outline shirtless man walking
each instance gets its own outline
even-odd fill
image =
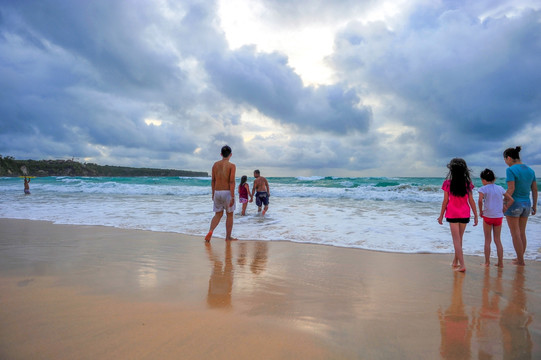
[[[268,209],[269,200],[270,194],[270,188],[267,179],[261,176],[259,170],[254,170],[254,176],[255,178],[251,194],[252,198],[251,198],[250,202],[254,202],[253,201],[254,192],[256,192],[255,197],[256,195],[256,203],[258,207],[258,212],[261,212],[262,208],[262,205],[264,205],[264,208],[261,214],[264,216]]]
[[[212,191],[213,207],[215,214],[211,221],[210,228],[208,233],[205,238],[205,242],[210,242],[214,230],[218,225],[223,215],[224,209],[226,212],[226,241],[238,240],[231,236],[233,225],[233,218],[235,207],[235,178],[236,166],[229,161],[232,155],[232,151],[230,147],[226,145],[221,148],[222,160],[215,162],[212,169],[212,182],[211,180]]]

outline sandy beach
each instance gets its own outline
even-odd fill
[[[515,267],[507,261],[503,269],[482,267],[480,257],[466,257],[467,274],[454,273],[449,266],[453,255],[384,253],[309,244],[244,240],[228,243],[217,237],[207,246],[202,238],[171,233],[116,229],[108,227],[60,225],[39,221],[0,219],[0,358],[5,359],[251,359],[255,357],[267,359],[475,359],[480,357],[530,359],[541,358],[541,262],[527,262],[527,267]]]

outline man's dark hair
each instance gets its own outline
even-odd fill
[[[260,174],[260,170],[257,169],[253,171],[255,172],[253,173]]]
[[[221,153],[222,157],[226,158],[227,157],[231,154],[232,150],[231,149],[228,145],[224,145],[221,150]]]

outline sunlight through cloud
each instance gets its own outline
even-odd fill
[[[149,118],[147,118],[143,121],[149,126],[160,126],[162,125],[162,121],[160,120]]]

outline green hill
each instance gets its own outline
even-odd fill
[[[168,169],[142,168],[123,167],[119,166],[98,165],[93,163],[82,163],[71,160],[17,160],[8,156],[3,158],[0,154],[0,176],[20,176],[24,175],[33,176],[78,176],[101,177],[125,177],[148,176],[161,176],[165,177],[172,176],[195,177],[208,177],[208,172],[202,172]]]

